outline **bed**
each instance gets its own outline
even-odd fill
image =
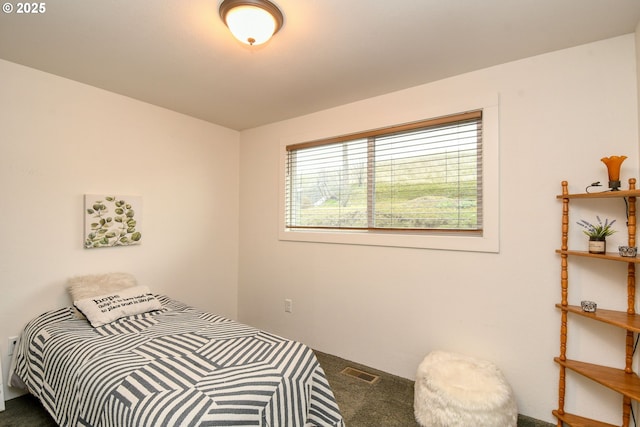
[[[326,377],[311,349],[302,344],[189,306],[165,296],[153,294],[160,308],[118,318],[96,326],[75,313],[72,306],[46,312],[27,323],[14,354],[10,375],[12,385],[21,385],[38,398],[59,425],[103,427],[146,426],[344,426],[344,422]]]

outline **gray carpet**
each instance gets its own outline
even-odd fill
[[[413,414],[413,382],[378,371],[362,365],[316,351],[316,355],[329,381],[344,418],[347,427],[370,427],[375,426],[396,427],[411,427],[418,426]],[[375,383],[370,384],[365,381],[340,373],[347,367],[355,368],[380,377]]]
[[[55,427],[57,425],[44,409],[36,398],[31,395],[26,395],[5,402],[6,410],[0,413],[0,427]]]
[[[398,377],[349,361],[330,355],[316,351],[317,357],[327,376],[339,405],[347,427],[417,427],[413,412],[413,381]],[[42,407],[36,398],[29,394],[6,402],[6,411],[0,413],[0,427],[55,427],[55,423]],[[348,366],[380,377],[372,385],[363,380],[341,373]],[[518,420],[518,427],[554,427],[551,424],[520,416]]]
[[[420,427],[415,420],[413,411],[414,381],[398,377],[334,356],[315,351],[317,357],[327,376],[343,415],[347,427]],[[381,377],[375,383],[370,384],[360,379],[351,377],[341,373],[347,366]],[[517,427],[554,427],[555,425],[520,415],[518,419]]]

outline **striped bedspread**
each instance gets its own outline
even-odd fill
[[[34,319],[26,326],[15,355],[15,372],[61,426],[123,427],[128,426],[345,426],[324,373],[312,351],[300,343],[282,338],[213,314],[203,312],[166,297],[159,296],[164,310],[128,317],[94,329],[85,319],[76,319],[70,308],[50,311]]]

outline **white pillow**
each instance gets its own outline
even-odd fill
[[[98,274],[90,275],[76,276],[68,279],[68,290],[71,297],[71,301],[75,301],[92,297],[112,293],[127,288],[137,286],[137,282],[134,276],[128,273],[122,273],[116,272],[114,273]],[[85,316],[75,308],[75,316],[84,320]]]
[[[109,273],[105,274],[101,274],[78,276],[68,279],[68,290],[71,296],[71,300],[75,301],[95,296],[103,295],[115,292],[125,288],[137,286],[136,280],[134,276],[128,273]]]
[[[97,327],[114,321],[120,318],[133,315],[161,309],[162,305],[149,290],[146,286],[138,286],[136,287],[128,288],[112,293],[74,301],[74,305],[85,315],[93,327]]]

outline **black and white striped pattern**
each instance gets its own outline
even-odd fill
[[[128,426],[288,426],[345,426],[327,380],[312,351],[306,346],[209,313],[205,313],[160,295],[164,310],[128,317],[94,329],[85,319],[76,319],[70,308],[51,311],[31,321],[24,330],[20,346],[16,350],[16,373],[61,426],[121,427]]]

